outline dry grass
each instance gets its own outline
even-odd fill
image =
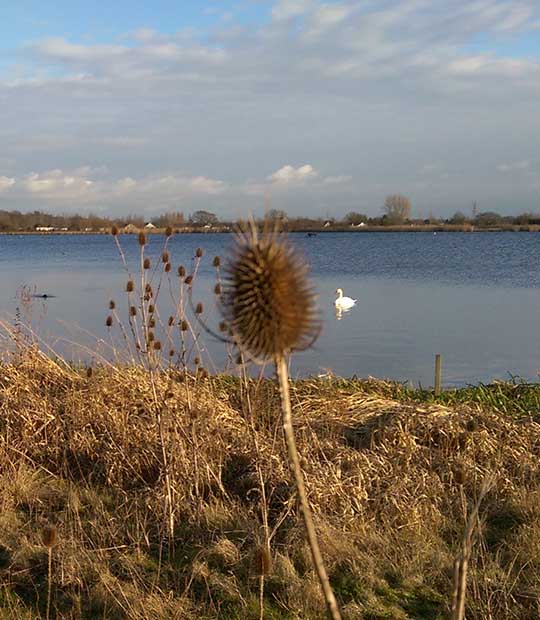
[[[174,370],[151,374],[141,367],[94,368],[90,376],[29,350],[16,362],[0,366],[0,617],[18,619],[45,617],[48,591],[48,552],[41,535],[46,525],[56,525],[58,540],[51,553],[51,617],[78,619],[239,619],[259,618],[260,548],[266,544],[259,478],[263,481],[273,566],[266,562],[264,618],[324,618],[325,611],[297,512],[279,421],[279,391],[273,381],[243,383],[229,376],[196,379]],[[420,402],[394,385],[372,382],[324,380],[296,382],[291,387],[296,435],[324,556],[345,620],[448,618],[452,597],[454,560],[459,555],[466,521],[487,473],[495,477],[479,511],[478,535],[469,562],[466,618],[527,620],[540,615],[540,585],[540,425],[531,417],[513,416],[465,402],[447,405]],[[174,540],[169,538],[164,497],[172,490],[175,511]],[[166,445],[171,489],[166,488],[162,446]],[[154,387],[159,395],[161,426],[156,423]]]

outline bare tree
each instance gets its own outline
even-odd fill
[[[389,222],[398,224],[403,222],[409,218],[411,213],[411,201],[406,197],[399,194],[387,196],[383,207],[383,211]]]
[[[350,212],[344,217],[344,222],[357,225],[361,223],[367,223],[368,219],[368,216],[362,213],[354,212]]]

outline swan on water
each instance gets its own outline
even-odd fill
[[[344,310],[352,308],[356,303],[357,300],[352,298],[343,296],[343,291],[340,287],[335,291],[338,296],[335,301],[335,307],[340,310]]]

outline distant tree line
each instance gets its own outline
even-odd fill
[[[427,219],[411,217],[412,207],[411,202],[405,195],[395,194],[386,197],[381,209],[381,216],[372,216],[356,211],[350,211],[342,218],[329,217],[289,216],[284,210],[270,209],[262,219],[273,221],[288,230],[314,230],[352,227],[410,225],[438,225],[447,224],[459,226],[473,226],[479,228],[540,225],[540,214],[525,213],[515,216],[504,216],[492,211],[479,211],[475,202],[470,217],[460,210],[447,219],[436,218],[431,213]],[[205,210],[197,210],[186,218],[183,212],[172,211],[147,219],[139,215],[132,215],[114,218],[93,214],[85,215],[71,214],[57,215],[39,211],[27,212],[0,210],[0,232],[25,231],[32,231],[42,227],[58,230],[81,231],[107,231],[114,225],[121,229],[130,224],[137,228],[143,228],[150,220],[157,229],[169,228],[210,229],[215,226],[232,226],[232,222],[220,220],[216,214]]]

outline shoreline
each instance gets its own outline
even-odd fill
[[[308,236],[321,234],[336,233],[390,233],[394,232],[413,233],[436,233],[441,232],[464,233],[528,232],[540,232],[540,225],[523,225],[479,228],[470,226],[438,225],[410,226],[399,225],[401,226],[381,226],[347,227],[339,226],[316,229],[303,228],[287,230],[284,232],[291,233],[304,234]],[[88,236],[97,235],[110,235],[110,230],[82,231],[38,231],[27,230],[23,231],[0,231],[0,235],[11,236],[53,236],[76,235]],[[226,227],[204,230],[193,228],[174,229],[172,234],[221,234],[234,233],[233,227]],[[140,232],[144,232],[149,235],[164,234],[166,229],[161,227],[160,229],[145,230],[126,232],[118,231],[122,235],[136,235]]]

